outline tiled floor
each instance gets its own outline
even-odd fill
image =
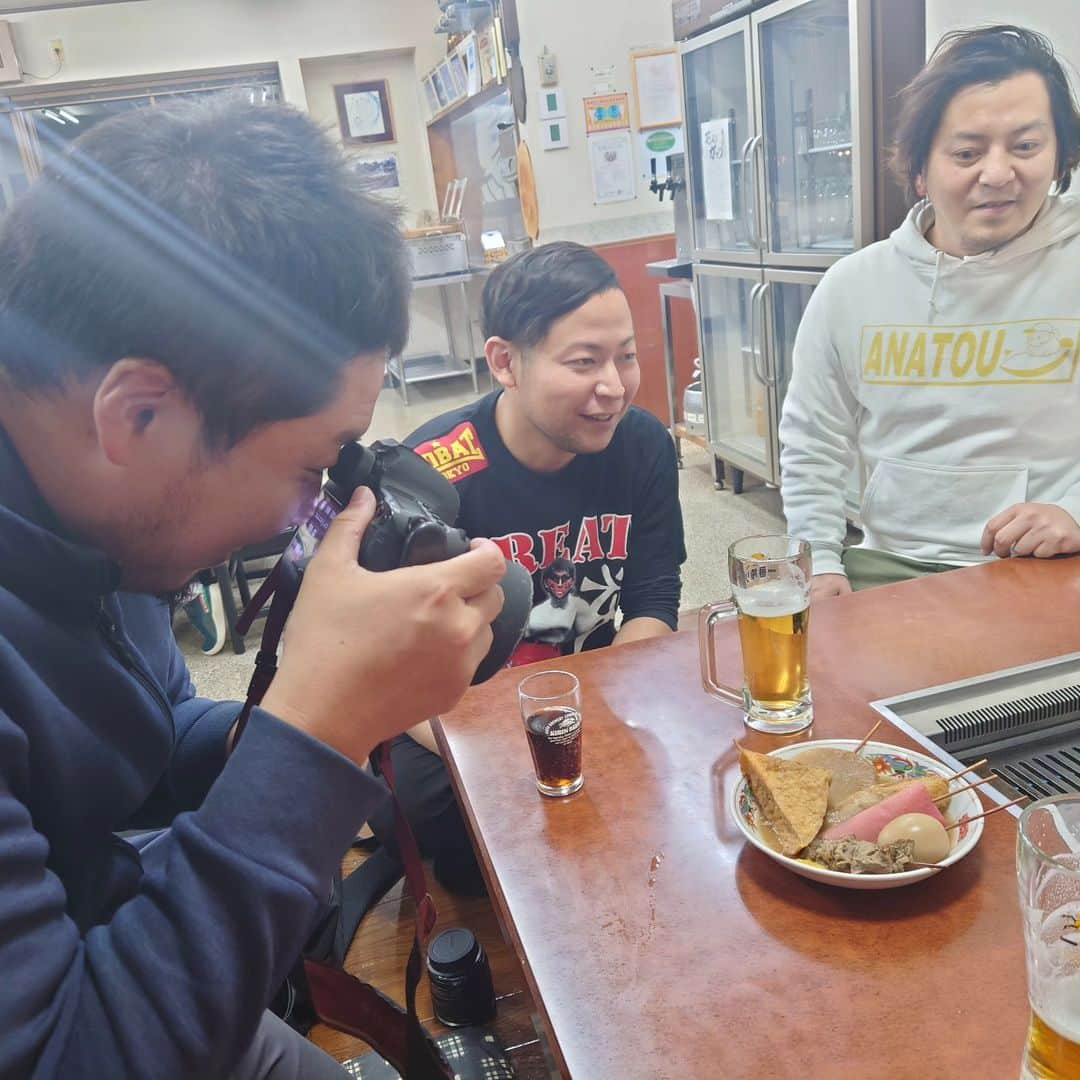
[[[683,611],[693,609],[710,600],[725,597],[729,592],[725,550],[734,539],[755,533],[783,531],[784,526],[778,492],[747,479],[747,487],[740,496],[714,490],[709,454],[684,442],[684,467],[680,475],[680,497],[683,510],[688,558],[683,570]],[[472,388],[466,376],[459,380],[421,384],[410,388],[410,404],[406,407],[395,390],[385,389],[380,397],[367,439],[402,438],[428,419],[473,400]],[[248,635],[249,651],[237,657],[228,646],[215,657],[205,657],[198,651],[196,635],[181,615],[176,621],[177,635],[186,655],[200,695],[227,700],[244,696],[254,659],[257,634]],[[487,389],[487,376],[481,376],[481,391]]]

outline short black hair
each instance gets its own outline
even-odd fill
[[[339,151],[307,116],[288,106],[253,105],[245,98],[227,95],[215,100],[137,109],[102,122],[86,133],[19,198],[0,225],[0,379],[27,393],[49,392],[128,356],[155,360],[168,368],[201,415],[208,445],[227,448],[264,423],[313,414],[333,400],[345,365],[358,354],[402,351],[407,335],[410,274],[395,209],[365,193]]]
[[[499,337],[523,348],[530,348],[544,340],[554,322],[577,309],[594,296],[620,287],[616,274],[610,265],[588,247],[572,242],[554,242],[518,254],[496,268],[485,284],[482,301],[482,326],[485,337]]]
[[[1002,24],[946,33],[939,41],[926,65],[901,92],[897,131],[890,158],[892,170],[911,198],[916,194],[916,179],[925,172],[933,143],[945,111],[956,94],[973,85],[987,84],[994,85],[1021,73],[1032,72],[1042,76],[1049,95],[1057,143],[1056,183],[1059,193],[1069,189],[1072,171],[1080,164],[1080,111],[1065,71],[1049,40],[1041,34],[1014,25]]]

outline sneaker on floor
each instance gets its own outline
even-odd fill
[[[215,582],[203,589],[213,623],[216,639],[212,647],[202,650],[208,655],[214,655],[222,649],[226,639],[226,621],[220,586]]]
[[[225,637],[225,620],[219,585],[215,584],[209,585],[201,585],[195,597],[191,600],[183,604],[184,611],[202,639],[201,650],[207,656],[215,655],[223,648]]]

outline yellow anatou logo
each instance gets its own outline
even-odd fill
[[[966,326],[950,326],[873,325],[863,327],[860,339],[860,370],[864,384],[945,386],[956,385],[1013,385],[1073,382],[1080,356],[1080,319],[1043,319],[1039,320]]]

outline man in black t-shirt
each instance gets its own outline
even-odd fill
[[[611,267],[590,249],[574,243],[555,243],[523,253],[494,270],[484,289],[483,320],[488,364],[500,388],[483,399],[424,424],[405,441],[455,485],[462,502],[457,524],[473,537],[489,537],[534,576],[534,605],[526,635],[510,663],[521,664],[577,651],[664,635],[676,629],[685,548],[674,449],[666,428],[648,412],[630,407],[640,382],[631,310]],[[449,887],[469,890],[479,885],[475,861],[428,724],[422,724],[395,743],[394,762],[400,795],[425,853],[434,856],[436,876]]]

